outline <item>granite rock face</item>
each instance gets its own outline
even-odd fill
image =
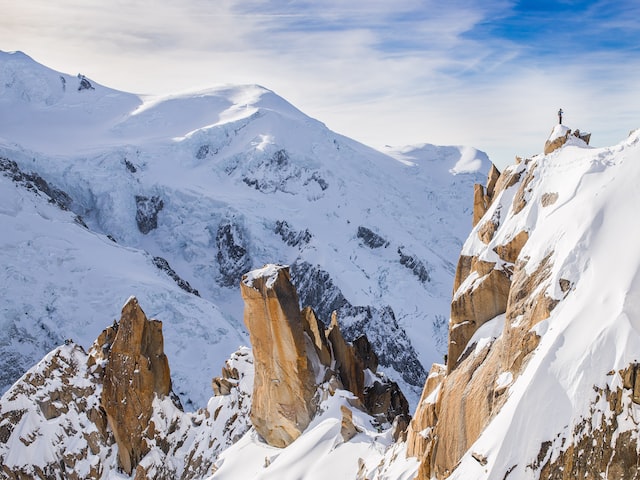
[[[300,311],[297,293],[290,281],[288,266],[268,265],[244,275],[241,285],[242,296],[245,302],[245,322],[250,334],[255,362],[255,380],[252,398],[251,421],[264,440],[272,446],[283,447],[294,441],[310,423],[316,411],[323,384],[347,390],[355,395],[354,406],[370,414],[381,424],[392,423],[398,418],[408,420],[409,406],[398,385],[377,372],[378,360],[372,346],[364,335],[350,343],[345,340],[339,327],[337,313],[333,313],[329,328],[325,329],[313,310],[307,307]],[[214,387],[221,391],[226,388],[223,378]]]
[[[157,320],[148,320],[135,298],[131,297],[123,308],[122,315],[107,355],[107,368],[105,369],[101,402],[118,445],[118,460],[120,467],[129,475],[141,459],[149,450],[145,437],[148,433],[150,419],[153,411],[152,404],[155,397],[166,397],[171,391],[171,381],[168,361],[163,349],[162,323]]]
[[[490,174],[486,188],[478,186],[474,200],[474,209],[479,209],[476,223],[479,241],[486,245],[492,244],[492,262],[478,255],[461,254],[457,266],[451,310],[447,364],[433,366],[425,385],[420,403],[408,430],[408,453],[421,459],[419,479],[435,478],[443,479],[450,475],[456,466],[506,400],[506,388],[496,380],[500,374],[516,378],[540,340],[533,327],[547,318],[557,303],[545,294],[549,279],[549,265],[543,261],[534,272],[527,271],[527,261],[519,256],[529,238],[529,233],[524,230],[510,234],[505,241],[497,241],[495,235],[502,221],[499,208],[495,208],[492,215],[487,214],[493,202],[500,194],[513,187],[511,212],[519,213],[527,203],[529,185],[535,176],[536,165],[529,165],[526,172],[521,167],[519,173],[509,172],[496,178]],[[489,321],[495,321],[503,316],[504,327],[481,345],[473,341],[475,333]]]
[[[285,447],[295,440],[309,424],[315,412],[315,377],[312,364],[308,356],[307,346],[296,291],[290,282],[288,268],[267,266],[263,271],[254,271],[255,275],[245,275],[241,284],[241,291],[245,306],[244,320],[249,332],[254,353],[255,373],[251,419],[258,433],[272,446]]]

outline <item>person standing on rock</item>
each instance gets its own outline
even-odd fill
[[[559,125],[560,124],[562,124],[562,119],[563,111],[561,107],[558,112]]]

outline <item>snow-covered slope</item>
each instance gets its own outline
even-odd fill
[[[640,432],[637,421],[640,411],[635,393],[621,377],[622,372],[640,361],[640,249],[638,245],[638,228],[634,220],[640,200],[637,184],[640,177],[640,132],[636,131],[625,142],[610,148],[593,149],[567,146],[552,154],[511,168],[522,171],[522,178],[531,176],[526,195],[527,204],[518,215],[509,215],[508,206],[517,186],[505,191],[488,215],[501,208],[506,217],[494,240],[498,244],[515,231],[527,230],[531,236],[518,257],[526,262],[526,272],[533,273],[542,264],[548,265],[548,280],[540,284],[547,296],[559,301],[549,317],[534,327],[540,341],[527,366],[509,387],[509,399],[471,448],[488,458],[487,466],[481,466],[468,454],[451,478],[501,478],[508,469],[514,478],[537,478],[545,463],[554,464],[571,445],[578,452],[583,435],[598,450],[608,447],[598,444],[596,430],[612,428],[613,440],[608,446],[614,450],[616,439],[631,431],[631,441],[637,445]],[[472,232],[462,252],[490,256],[492,244],[482,246]],[[623,409],[619,413],[607,401],[606,391],[618,391]],[[596,458],[592,457],[593,465],[588,471],[600,473]]]
[[[52,71],[20,53],[0,53],[0,155],[3,159],[0,266],[2,276],[0,346],[0,387],[4,390],[28,367],[69,336],[86,347],[131,294],[137,296],[151,315],[163,319],[175,387],[186,405],[203,405],[210,394],[208,382],[231,352],[246,341],[238,285],[241,274],[269,262],[289,264],[303,305],[312,305],[325,323],[337,308],[346,336],[366,332],[390,375],[409,388],[406,395],[414,402],[425,376],[423,366],[441,358],[446,349],[446,327],[455,260],[470,226],[472,184],[484,181],[489,165],[486,155],[471,148],[420,146],[378,152],[328,130],[267,89],[257,86],[232,86],[163,98],[146,98],[109,89],[79,75],[75,77]]]
[[[426,433],[422,439],[413,434],[414,444],[423,459],[423,478],[482,479],[638,478],[640,395],[640,255],[636,217],[640,196],[637,185],[640,178],[640,131],[634,131],[624,143],[608,148],[590,148],[582,141],[569,142],[549,155],[537,155],[507,168],[498,182],[492,203],[463,246],[459,271],[464,271],[453,302],[463,300],[473,303],[500,282],[491,282],[502,275],[509,281],[508,295],[501,314],[483,324],[481,316],[458,316],[477,328],[459,359],[449,359],[448,372],[439,369],[440,380],[431,385],[431,394],[421,403],[413,431]],[[452,332],[463,324],[451,324]]]

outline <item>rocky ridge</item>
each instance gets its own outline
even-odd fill
[[[598,325],[608,325],[598,335],[582,326],[596,306],[593,295],[581,298],[581,292],[590,288],[586,274],[577,274],[577,268],[589,268],[589,262],[580,257],[589,251],[583,243],[590,228],[601,220],[596,207],[594,219],[565,230],[578,215],[588,216],[577,199],[567,203],[566,188],[553,173],[563,171],[569,185],[580,185],[587,173],[602,173],[592,181],[597,185],[628,165],[618,159],[628,156],[638,158],[637,135],[632,135],[625,144],[591,153],[585,143],[567,142],[551,155],[521,160],[501,173],[492,168],[485,188],[477,184],[474,197],[474,228],[464,247],[457,266],[449,329],[449,345],[446,365],[434,364],[428,376],[419,404],[408,430],[407,453],[420,459],[418,479],[507,478],[638,478],[638,432],[636,420],[640,402],[636,392],[638,331],[628,331],[627,341],[592,347],[626,328],[626,323],[616,324],[613,317],[598,317]],[[599,374],[578,372],[574,385],[558,392],[557,386],[567,381],[551,377],[554,368],[535,370],[545,365],[547,350],[552,360],[568,354],[551,348],[573,343],[584,345],[580,348],[567,346],[570,356],[566,368],[579,364],[600,364]],[[573,336],[565,335],[559,343],[553,343],[555,329],[565,330],[570,323],[572,308],[584,309],[587,304],[586,310],[574,320]],[[542,241],[545,235],[577,231],[582,235],[582,242]],[[582,392],[562,414],[552,414],[573,391]],[[521,405],[530,405],[538,415],[549,415],[535,418],[541,427],[535,428],[523,418],[533,416],[533,411],[523,411]],[[521,446],[504,447],[508,434],[527,441]],[[549,230],[546,224],[554,219],[553,212],[564,221]],[[616,230],[601,231],[609,241],[616,238]],[[528,403],[521,391],[540,400]],[[607,372],[606,361],[610,354],[616,355]],[[627,203],[616,203],[617,208],[627,209]],[[606,286],[596,283],[596,290],[607,290]],[[619,198],[624,199],[631,195],[627,190]],[[609,189],[609,196],[620,193]],[[589,195],[587,185],[581,188]],[[536,378],[535,386],[528,386]]]
[[[212,383],[214,394],[206,409],[186,414],[172,390],[168,361],[163,349],[162,322],[148,319],[133,296],[123,306],[121,319],[104,330],[87,353],[71,341],[53,351],[9,390],[0,401],[0,458],[3,476],[10,479],[63,477],[72,479],[107,478],[116,471],[135,479],[203,478],[216,472],[218,454],[242,438],[253,427],[263,440],[274,447],[284,448],[298,438],[316,416],[321,415],[331,398],[348,400],[340,405],[340,442],[347,442],[367,429],[354,419],[354,410],[370,419],[370,429],[388,430],[393,426],[396,437],[401,436],[409,420],[408,404],[397,385],[377,372],[377,358],[366,338],[362,336],[352,345],[343,340],[335,315],[327,332],[309,307],[300,312],[297,295],[286,267],[272,265],[246,275],[241,288],[246,307],[245,318],[253,343],[253,352],[245,348],[235,353]]]
[[[253,377],[251,352],[241,348],[229,361],[224,370],[235,372],[228,390],[212,398],[206,408],[194,413],[185,413],[172,390],[168,363],[163,351],[162,322],[148,319],[133,296],[123,307],[121,320],[103,331],[88,353],[71,340],[54,350],[20,379],[0,400],[0,461],[4,478],[67,478],[71,479],[110,478],[110,472],[120,471],[132,478],[201,478],[211,471],[216,454],[236,440],[249,429],[250,390]]]
[[[288,267],[268,265],[262,269],[251,272],[243,277],[241,289],[245,304],[245,322],[249,330],[254,354],[256,374],[252,399],[252,422],[257,431],[271,446],[284,447],[290,444],[306,429],[318,408],[318,386],[327,383],[334,390],[338,388],[352,392],[356,398],[355,405],[377,418],[381,425],[391,423],[399,417],[401,422],[408,422],[409,406],[397,384],[376,373],[378,364],[377,357],[365,336],[360,336],[352,345],[343,340],[335,311],[330,326],[326,331],[311,308],[306,308],[301,313],[296,291],[291,283]]]

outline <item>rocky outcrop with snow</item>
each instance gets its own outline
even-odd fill
[[[421,459],[419,479],[562,478],[637,478],[638,427],[636,419],[640,411],[635,387],[640,339],[640,311],[634,298],[639,297],[640,250],[632,240],[635,230],[629,225],[638,201],[636,182],[640,175],[640,141],[637,131],[621,144],[610,148],[590,149],[582,142],[566,143],[551,154],[532,157],[509,167],[498,178],[483,215],[478,221],[463,247],[458,266],[452,303],[447,365],[433,365],[408,434],[408,453]]]
[[[552,130],[544,146],[544,155],[549,154],[568,143],[578,145],[589,145],[591,133],[587,132],[582,132],[578,129],[572,132],[572,130],[564,125],[558,123]]]
[[[120,322],[105,330],[96,342],[101,350],[95,354],[105,357],[104,361],[106,365],[104,372],[101,404],[118,446],[118,464],[127,474],[131,474],[136,465],[149,451],[147,435],[152,436],[154,428],[149,424],[153,413],[153,401],[157,398],[161,400],[172,393],[169,366],[163,347],[162,323],[157,320],[148,320],[135,298],[130,298],[123,308]]]
[[[303,445],[320,430],[334,443],[333,449],[358,437],[355,443],[369,445],[368,463],[355,457],[327,469],[375,472],[395,439],[401,438],[408,421],[408,404],[396,384],[377,371],[377,358],[364,336],[351,346],[342,337],[335,320],[327,333],[310,308],[300,313],[296,294],[285,267],[271,265],[245,275],[242,288],[246,304],[245,317],[253,344],[253,353],[245,348],[235,353],[222,369],[222,376],[212,379],[214,394],[206,409],[186,414],[172,391],[161,321],[148,319],[133,296],[123,306],[121,319],[104,330],[87,353],[71,341],[53,351],[15,383],[0,400],[0,460],[2,476],[12,479],[33,478],[102,478],[169,479],[226,478],[223,472],[231,465],[243,469],[246,458],[222,459],[218,456],[235,443],[255,443],[255,448],[268,448],[265,462],[254,474],[271,466],[281,448],[284,457],[296,456],[294,440]],[[407,473],[415,467],[411,462],[402,462]]]
[[[378,360],[366,337],[362,336],[352,345],[344,340],[334,314],[330,328],[326,332],[312,310],[308,308],[301,312],[296,291],[291,283],[288,267],[268,265],[244,275],[241,289],[245,304],[245,322],[249,330],[255,362],[255,380],[253,392],[251,418],[256,431],[272,446],[286,447],[302,434],[316,414],[318,401],[318,386],[326,382],[352,393],[356,397],[358,406],[379,420],[380,424],[391,423],[399,416],[408,422],[409,406],[398,385],[377,372]]]
[[[172,391],[167,359],[163,352],[163,337],[160,321],[148,320],[133,296],[123,308],[121,319],[103,331],[87,353],[71,340],[51,352],[9,389],[0,400],[0,471],[3,478],[16,479],[30,478],[47,479],[51,478],[94,479],[120,477],[142,479],[204,478],[210,474],[218,453],[239,439],[250,427],[248,417],[253,376],[253,361],[249,349],[240,349],[226,363],[224,371],[233,372],[225,390],[210,399],[207,407],[192,413],[185,413]]]

